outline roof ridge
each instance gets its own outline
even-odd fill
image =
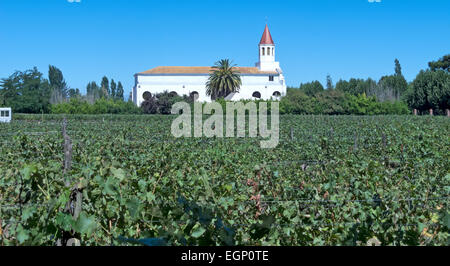
[[[210,73],[208,72],[214,68],[211,66],[159,66],[136,74],[205,74]],[[235,67],[243,74],[279,74],[275,71],[262,71],[255,67],[245,66],[241,67],[237,66]]]

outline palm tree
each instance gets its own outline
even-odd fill
[[[211,99],[214,100],[218,98],[225,97],[231,93],[238,92],[240,87],[242,84],[239,71],[235,70],[235,65],[232,65],[229,59],[222,59],[215,63],[215,64],[212,68],[208,81],[206,83],[206,92],[207,96],[211,96]]]

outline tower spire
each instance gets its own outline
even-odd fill
[[[258,47],[259,49],[259,60],[256,64],[256,65],[260,70],[265,71],[276,71],[277,68],[279,68],[279,63],[275,61],[275,45],[270,33],[269,29],[267,24],[266,23],[265,28],[261,40]]]
[[[260,46],[261,44],[265,44],[274,45],[273,39],[272,38],[267,24],[266,24],[264,32],[260,42]]]

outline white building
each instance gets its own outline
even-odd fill
[[[212,70],[211,67],[162,66],[161,66],[154,68],[134,75],[135,79],[135,85],[132,91],[132,98],[134,103],[139,106],[144,100],[143,94],[147,92],[154,94],[166,91],[180,95],[190,95],[197,94],[199,101],[209,102],[212,99],[206,95],[206,83]],[[238,93],[232,93],[225,98],[229,100],[254,99],[268,99],[272,98],[277,99],[282,96],[286,95],[286,85],[282,71],[278,62],[275,61],[275,46],[268,28],[266,25],[263,35],[259,44],[259,62],[257,62],[255,67],[235,67],[240,73],[242,84]]]
[[[0,108],[0,122],[5,122],[9,123],[11,120],[12,112],[11,108]]]

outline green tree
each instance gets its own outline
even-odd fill
[[[285,114],[314,114],[315,98],[309,96],[302,90],[294,88],[288,88],[287,93],[285,97],[281,98],[280,105],[280,113]]]
[[[343,80],[339,80],[336,84],[336,90],[338,90],[352,95],[356,95],[361,94],[366,92],[366,86],[364,86],[365,81],[362,79],[355,79],[353,78],[348,81]]]
[[[348,101],[348,113],[352,114],[361,115],[378,115],[383,113],[383,111],[381,107],[381,103],[377,101],[375,96],[369,96],[369,97],[364,93],[357,95],[358,96],[352,95],[348,96],[350,97]]]
[[[119,80],[116,94],[116,98],[123,101],[124,99],[124,91],[122,83]]]
[[[316,107],[315,105],[314,109],[316,114],[324,114],[333,115],[346,114],[348,101],[347,98],[349,97],[345,93],[335,90],[325,90],[314,95],[317,101]]]
[[[403,76],[402,73],[401,67],[400,63],[398,59],[395,59],[395,75],[398,76]]]
[[[33,113],[48,112],[50,107],[50,101],[51,87],[48,80],[44,79],[42,74],[35,68],[23,72],[17,71],[7,78],[2,79],[0,82],[0,94],[4,105],[11,107],[14,112],[25,113]]]
[[[406,80],[402,74],[401,67],[399,60],[395,59],[394,75],[389,75],[381,77],[377,84],[373,79],[361,80],[357,80],[357,84],[356,88],[357,94],[353,93],[350,94],[357,95],[365,92],[367,96],[374,96],[380,101],[395,101],[400,100],[402,96],[405,92],[408,84]]]
[[[235,65],[232,65],[229,59],[223,59],[215,63],[216,64],[211,68],[213,69],[206,83],[206,92],[207,96],[210,96],[212,100],[225,97],[231,93],[238,92],[240,87],[242,83],[239,71],[235,70]]]
[[[328,74],[326,79],[327,81],[326,86],[327,90],[333,90],[333,84],[331,76]]]
[[[101,98],[102,93],[101,88],[97,85],[95,81],[89,82],[86,88],[87,93],[86,97],[89,103],[93,104],[97,99]]]
[[[450,70],[450,54],[448,54],[444,56],[437,61],[432,61],[428,63],[429,67],[432,71],[435,71],[440,69],[449,72]]]
[[[450,109],[450,73],[442,70],[432,71],[432,77],[431,84],[429,84],[429,101],[432,106],[437,109],[441,110],[441,112],[447,109]]]
[[[411,108],[417,109],[422,111],[430,109],[440,109],[442,110],[449,109],[450,103],[450,73],[443,70],[438,70],[434,71],[428,70],[422,70],[411,84],[406,95],[406,101]]]
[[[81,94],[78,88],[76,89],[71,88],[71,89],[68,90],[68,97],[71,99],[76,98],[80,98],[81,96]]]
[[[55,103],[59,103],[63,101],[67,98],[68,94],[68,91],[67,84],[65,81],[61,70],[54,66],[50,65],[49,68],[48,73],[49,81],[51,92],[51,97],[50,101],[52,104]]]
[[[393,100],[400,100],[401,96],[404,94],[407,89],[408,84],[405,78],[401,75],[394,74],[396,75],[383,76],[378,83],[378,87],[376,93],[374,94],[380,101]]]
[[[110,89],[111,95],[110,93],[111,98],[116,99],[117,84],[115,83],[114,79],[111,79],[111,84]]]
[[[110,94],[109,81],[107,77],[105,75],[102,79],[101,84],[101,93],[102,91],[101,97],[108,98]]]
[[[300,84],[300,88],[298,88],[306,94],[306,95],[311,96],[315,95],[315,94],[323,91],[324,89],[324,88],[320,82],[316,80],[317,81],[309,82],[304,84]]]
[[[348,81],[343,80],[339,80],[336,84],[335,89],[339,91],[347,93],[351,95],[358,96],[356,95],[365,94],[371,96],[377,96],[379,93],[379,87],[377,86],[377,82],[370,78],[366,80],[362,79],[357,79],[353,78]]]

